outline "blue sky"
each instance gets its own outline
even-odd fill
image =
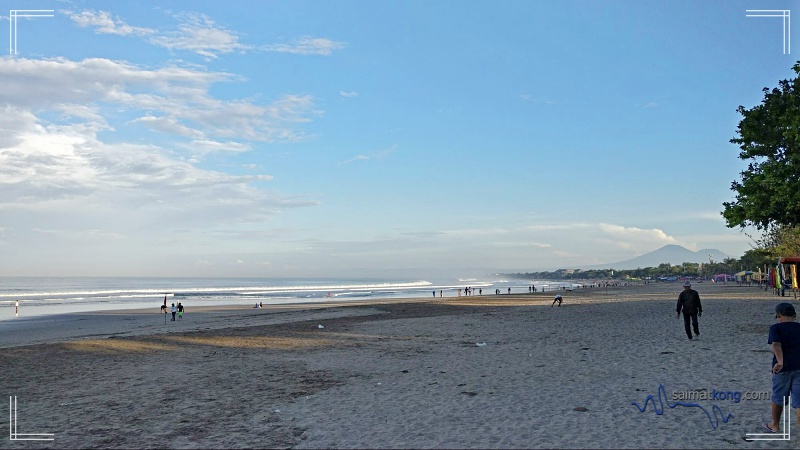
[[[792,76],[800,44],[785,54],[782,18],[746,17],[747,9],[800,11],[800,0],[744,0],[308,1],[2,1],[2,25],[9,26],[10,9],[53,9],[53,17],[17,18],[16,54],[0,57],[0,270],[7,275],[297,276],[464,276],[498,272],[548,270],[623,261],[673,243],[695,250],[714,247],[738,259],[753,241],[737,229],[727,229],[720,215],[722,202],[734,199],[730,186],[744,166],[733,143],[741,105],[752,107],[762,100],[762,89]]]

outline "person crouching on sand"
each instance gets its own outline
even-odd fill
[[[561,305],[563,300],[561,295],[559,294],[557,294],[554,299],[553,304],[552,302],[551,307],[556,304],[557,301],[559,308]]]
[[[772,365],[772,398],[771,411],[772,421],[768,424],[762,424],[762,427],[771,432],[780,432],[779,424],[785,404],[786,397],[791,396],[791,406],[796,410],[798,425],[800,426],[800,388],[800,323],[796,323],[796,312],[794,306],[789,303],[779,303],[775,309],[775,317],[779,322],[770,326],[768,338],[773,354]]]

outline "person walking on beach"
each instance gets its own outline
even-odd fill
[[[172,317],[171,321],[175,321],[176,319],[177,308],[175,304],[173,303],[172,302],[171,309]]]
[[[679,318],[683,311],[685,330],[689,339],[692,340],[692,327],[697,338],[699,334],[698,317],[702,317],[702,307],[699,295],[695,290],[691,289],[691,284],[688,280],[683,284],[684,290],[679,296],[677,304],[677,310],[676,318]]]
[[[786,401],[786,397],[791,396],[791,407],[796,410],[798,425],[800,426],[800,387],[800,323],[796,322],[796,312],[794,306],[789,303],[779,303],[775,309],[775,317],[779,322],[770,326],[768,340],[773,353],[772,364],[772,373],[771,422],[762,424],[762,427],[770,432],[780,432],[780,421]]]
[[[184,312],[184,308],[181,302],[178,302],[177,308],[178,312],[178,319],[181,320],[182,320],[183,312]]]

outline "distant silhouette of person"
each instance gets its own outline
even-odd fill
[[[184,308],[181,302],[178,302],[177,308],[178,310],[178,319],[181,320],[182,320],[183,315],[184,311]]]
[[[171,321],[175,321],[176,319],[177,308],[175,304],[173,302],[171,306],[171,311],[172,317]]]
[[[508,291],[508,294],[511,294],[511,289],[509,286],[507,293]]]

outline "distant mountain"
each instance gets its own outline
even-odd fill
[[[708,263],[710,259],[716,262],[720,262],[727,258],[732,257],[716,249],[703,249],[695,252],[678,245],[667,245],[663,247],[651,252],[629,260],[613,263],[589,266],[583,267],[583,269],[606,269],[627,270],[650,267],[656,267],[663,263],[668,263],[672,265],[679,265],[685,262],[696,263]]]

